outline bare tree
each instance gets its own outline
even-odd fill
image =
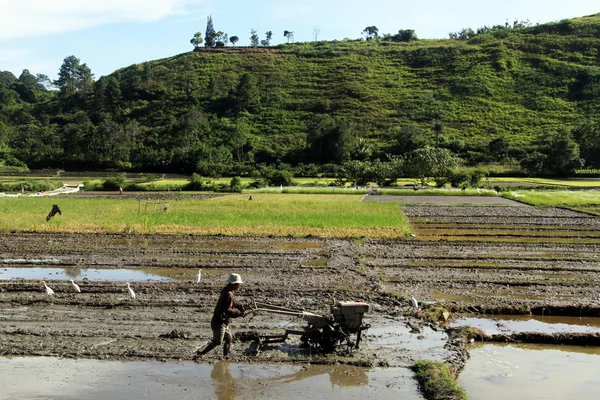
[[[321,31],[319,27],[315,26],[313,29],[313,35],[315,43],[317,40],[318,42],[318,35],[319,35]]]

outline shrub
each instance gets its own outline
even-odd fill
[[[123,187],[125,186],[125,177],[121,175],[117,176],[108,178],[102,182],[102,190],[110,191],[113,190],[118,190]]]
[[[199,191],[205,189],[205,185],[203,179],[199,174],[195,173],[193,173],[188,184],[183,187],[183,190],[194,191]]]
[[[229,186],[232,190],[239,191],[241,191],[243,187],[242,181],[240,177],[238,176],[236,176],[231,179]]]

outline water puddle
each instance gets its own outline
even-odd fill
[[[4,260],[0,260],[0,263],[5,264],[60,264],[62,260],[56,259],[2,259]]]
[[[187,269],[171,269],[168,273],[177,276],[177,272],[181,274],[181,278],[166,276],[166,271],[156,271],[153,269],[142,270],[122,269],[92,269],[70,268],[0,268],[0,281],[5,280],[19,279],[34,280],[81,280],[85,279],[97,281],[127,281],[131,282],[140,281],[166,281],[182,279],[191,280],[196,278],[197,270]]]
[[[499,315],[494,317],[482,318],[475,317],[469,318],[461,318],[451,322],[450,326],[454,327],[463,326],[477,327],[489,335],[496,334],[508,334],[525,332],[556,333],[587,333],[600,332],[600,318],[582,317],[546,316],[516,315]]]
[[[388,398],[421,399],[416,382],[411,371],[405,368],[369,369],[343,365],[329,366],[311,365],[299,366],[289,365],[233,364],[218,361],[213,364],[141,362],[130,362],[64,359],[43,357],[9,358],[1,357],[0,362],[0,387],[4,399],[77,399],[100,400],[109,398],[117,400],[144,399],[299,399],[313,398],[342,399]]]
[[[304,266],[311,267],[322,268],[327,267],[328,259],[326,258],[321,258],[312,260],[309,261],[304,263]]]
[[[537,399],[549,400],[580,399],[596,399],[600,390],[600,381],[597,376],[600,369],[600,347],[590,347],[541,345],[487,345],[475,345],[470,350],[470,359],[457,381],[466,391],[471,400]]]
[[[473,303],[477,302],[477,300],[474,296],[459,295],[443,293],[432,293],[432,297],[436,299],[437,301],[448,302],[456,302]]]
[[[498,293],[496,292],[474,292],[473,295],[483,298],[495,297],[499,297],[514,300],[543,301],[548,301],[550,298],[554,301],[579,301],[582,299],[578,296],[571,294],[552,293],[544,294],[537,294],[525,292],[525,293],[516,292],[514,288],[509,288],[509,292]],[[524,290],[522,289],[516,289],[517,290]]]
[[[371,328],[366,333],[365,338],[368,343],[369,351],[381,352],[393,354],[399,352],[410,355],[414,361],[424,359],[440,361],[447,355],[447,351],[444,349],[447,339],[446,333],[442,331],[434,331],[429,326],[422,327],[418,333],[414,331],[402,321],[398,321],[382,322]],[[387,358],[393,363],[392,354]]]

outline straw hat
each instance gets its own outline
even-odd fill
[[[233,273],[235,274],[230,274],[230,275],[227,281],[228,284],[241,284],[243,283],[240,275]]]

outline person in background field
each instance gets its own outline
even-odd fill
[[[229,329],[229,326],[233,318],[245,317],[247,314],[244,310],[243,306],[237,303],[234,297],[235,293],[243,282],[239,274],[230,274],[226,285],[221,291],[219,299],[213,313],[211,323],[211,327],[213,334],[213,338],[202,350],[198,349],[193,359],[196,360],[209,352],[216,347],[223,343],[223,355],[226,356],[229,354],[230,347],[232,340],[232,336]]]
[[[122,187],[119,187],[119,194],[123,194],[123,190]]]

